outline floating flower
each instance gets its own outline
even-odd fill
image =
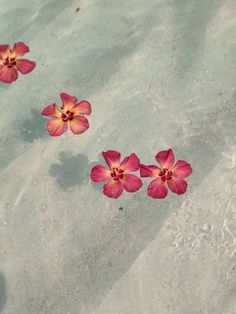
[[[186,192],[187,186],[187,182],[182,178],[188,177],[192,173],[192,169],[190,164],[185,161],[179,160],[174,166],[174,154],[172,149],[159,152],[156,156],[156,161],[160,164],[161,168],[154,165],[150,165],[146,166],[144,165],[140,165],[140,173],[141,177],[151,177],[156,178],[148,184],[147,194],[151,197],[157,199],[161,199],[166,197],[168,192],[168,188],[174,193],[178,194],[182,194]]]
[[[29,47],[22,42],[16,42],[11,50],[10,46],[6,44],[0,45],[0,81],[7,83],[11,83],[17,80],[18,76],[18,71],[23,74],[26,74],[30,72],[35,68],[36,64],[35,62],[25,59],[20,58],[24,55],[24,54],[29,52],[30,51]]]
[[[59,106],[55,103],[48,106],[40,113],[47,117],[57,118],[56,119],[47,121],[47,128],[49,135],[54,136],[59,136],[66,132],[68,128],[69,123],[70,128],[73,133],[77,135],[82,133],[86,131],[89,127],[89,123],[86,117],[82,115],[91,115],[91,105],[87,100],[83,100],[77,104],[77,98],[69,95],[65,93],[61,93],[60,96],[62,100],[63,105],[59,109]]]
[[[103,188],[103,193],[107,196],[115,199],[119,197],[122,193],[124,189],[128,192],[135,192],[139,190],[142,186],[142,182],[139,177],[132,174],[128,174],[127,172],[131,172],[139,170],[140,162],[139,158],[133,153],[129,156],[124,158],[122,162],[120,162],[121,154],[116,151],[110,150],[106,152],[101,152],[109,168],[110,169],[106,169],[103,165],[98,165],[92,168],[90,176],[94,182],[107,182]]]

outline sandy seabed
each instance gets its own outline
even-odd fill
[[[0,84],[1,117],[0,124],[0,314],[232,314],[236,314],[236,91],[236,0],[50,0],[0,0],[0,17],[1,43],[25,42],[32,48],[28,58],[37,62],[37,69],[10,85]],[[100,185],[91,184],[88,174],[92,166],[101,161],[100,151],[116,148],[124,157],[135,151],[145,164],[153,163],[156,152],[173,147],[177,159],[184,159],[192,164],[193,173],[189,179],[188,192],[182,196],[169,195],[165,200],[157,201],[147,197],[145,193],[146,185],[135,194],[124,194],[119,200],[111,200],[103,196]],[[59,101],[59,94],[63,91],[91,101],[93,108],[89,131],[78,137],[68,133],[58,138],[48,137],[44,120],[39,113],[48,104]]]

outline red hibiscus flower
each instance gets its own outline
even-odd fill
[[[35,62],[25,59],[20,58],[26,53],[30,51],[29,47],[27,46],[22,42],[17,42],[17,44],[16,42],[11,50],[9,46],[9,45],[6,44],[0,45],[0,81],[7,83],[11,83],[17,80],[18,76],[18,71],[22,74],[26,74],[30,72],[35,68],[36,64]]]
[[[187,182],[182,178],[188,177],[192,173],[192,169],[190,164],[182,160],[177,161],[174,166],[174,154],[172,149],[159,152],[155,157],[161,168],[154,165],[150,165],[146,166],[144,165],[140,165],[140,173],[141,177],[151,177],[156,178],[148,184],[147,194],[151,197],[157,199],[161,199],[166,197],[168,192],[168,188],[174,193],[178,194],[182,194],[186,192],[187,186]]]
[[[84,115],[91,115],[91,106],[89,102],[85,100],[80,101],[82,102],[77,103],[77,98],[69,95],[65,93],[60,94],[63,104],[61,108],[55,103],[48,106],[40,113],[47,117],[57,118],[56,119],[47,121],[47,128],[49,135],[54,136],[59,136],[66,132],[68,128],[69,123],[70,128],[73,133],[77,135],[82,133],[86,131],[89,127],[89,123],[87,119]]]
[[[104,168],[102,165],[98,165],[92,168],[90,176],[94,182],[100,182],[104,181],[108,183],[106,183],[103,188],[103,193],[107,196],[115,199],[119,197],[122,193],[124,189],[128,192],[135,192],[139,190],[142,186],[142,181],[136,176],[132,174],[128,174],[127,172],[131,172],[139,170],[140,162],[139,158],[133,153],[129,156],[124,158],[122,162],[120,162],[121,154],[116,151],[110,150],[106,152],[101,152],[106,162],[109,167],[109,169]]]

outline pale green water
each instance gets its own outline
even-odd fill
[[[235,186],[236,145],[235,141],[236,101],[235,91],[236,73],[235,55],[236,51],[236,5],[234,0],[118,0],[57,1],[35,0],[0,0],[0,19],[1,43],[26,42],[32,50],[26,57],[37,62],[37,68],[11,85],[0,84],[1,111],[0,160],[0,240],[0,314],[66,313],[135,314],[235,314],[236,303],[235,288],[236,239]],[[144,163],[153,164],[156,152],[173,146],[177,159],[188,160],[195,170],[189,180],[188,193],[180,197],[171,195],[163,201],[155,201],[145,195],[146,184],[137,194],[124,194],[119,200],[111,200],[103,196],[100,185],[91,184],[88,174],[93,165],[103,161],[100,156],[102,150],[117,149],[124,157],[135,151]],[[40,116],[41,110],[48,104],[59,101],[60,91],[91,100],[93,108],[89,131],[77,137],[68,132],[59,138],[49,138],[45,126],[46,120]]]

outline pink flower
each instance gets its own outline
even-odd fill
[[[103,188],[103,193],[107,196],[115,199],[119,197],[122,193],[124,189],[128,192],[135,192],[139,190],[142,186],[142,181],[136,176],[132,174],[128,174],[127,172],[131,172],[139,170],[140,162],[139,158],[133,153],[129,156],[124,158],[122,162],[120,162],[121,154],[116,151],[110,150],[106,152],[101,152],[109,168],[107,169],[101,165],[98,165],[92,168],[90,176],[94,182],[100,182],[105,181],[106,183]]]
[[[24,54],[29,52],[30,50],[28,46],[27,46],[22,42],[16,42],[11,50],[9,46],[9,45],[6,44],[0,45],[0,81],[7,83],[11,83],[17,80],[18,76],[18,71],[23,74],[26,74],[30,72],[35,68],[36,64],[35,62],[25,59],[20,58],[24,55]]]
[[[157,199],[161,199],[166,197],[168,192],[168,188],[174,193],[178,194],[182,194],[186,192],[187,186],[187,182],[182,178],[188,177],[192,173],[192,169],[190,164],[182,160],[177,161],[174,166],[174,154],[172,149],[159,152],[155,157],[161,168],[154,165],[150,165],[146,166],[144,165],[140,165],[140,173],[141,177],[151,177],[156,178],[148,184],[147,194],[151,197]]]
[[[49,135],[54,136],[59,136],[66,132],[68,128],[69,123],[70,128],[73,133],[77,135],[82,133],[86,131],[89,127],[89,123],[87,119],[84,115],[90,115],[92,110],[91,109],[91,105],[87,100],[83,100],[77,104],[77,98],[69,95],[65,93],[61,93],[60,95],[63,104],[61,108],[55,103],[48,106],[40,113],[47,117],[57,118],[47,122],[47,128]]]

